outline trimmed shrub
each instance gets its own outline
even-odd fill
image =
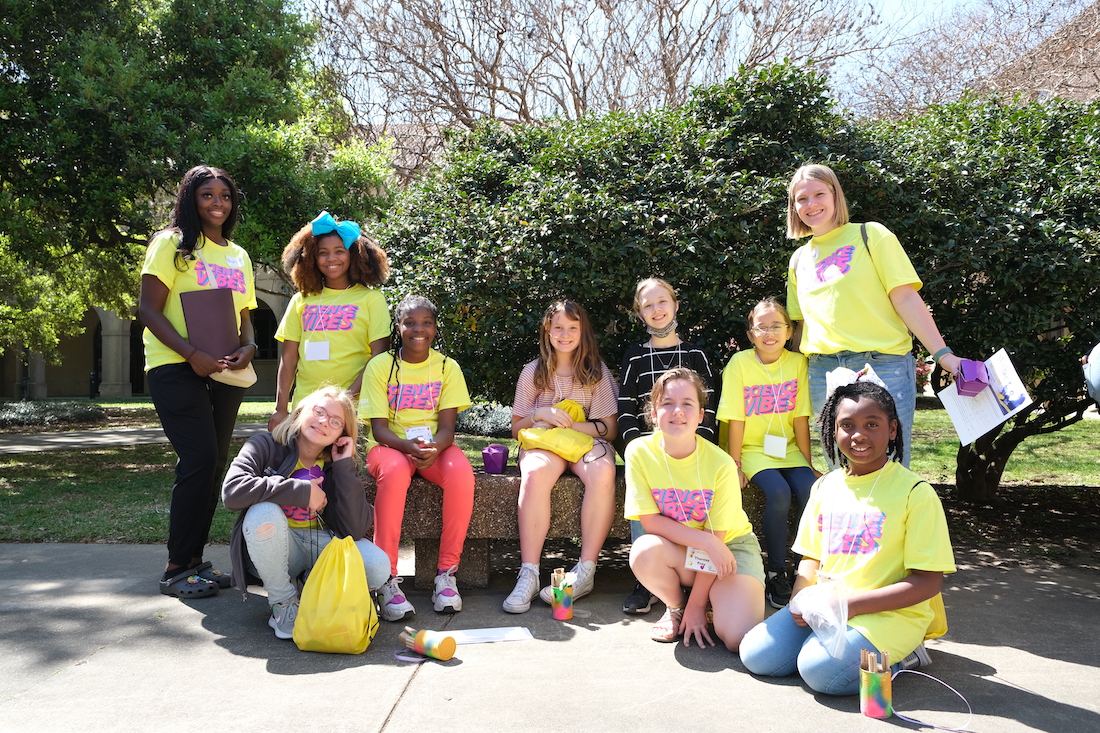
[[[0,403],[0,427],[45,426],[73,423],[99,423],[107,421],[106,413],[99,405],[77,402],[22,401],[14,402]]]

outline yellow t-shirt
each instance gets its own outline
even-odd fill
[[[370,343],[388,336],[390,332],[389,312],[384,296],[379,289],[356,284],[345,290],[324,289],[321,293],[308,296],[297,293],[293,296],[275,335],[279,341],[293,341],[298,343],[298,360],[294,391],[295,403],[327,383],[347,389],[362,372],[370,357]],[[327,359],[309,359],[323,342],[327,345]]]
[[[678,459],[668,456],[661,447],[661,433],[657,432],[631,441],[626,450],[626,486],[625,517],[636,520],[642,515],[659,513],[695,529],[725,530],[724,543],[751,533],[752,527],[742,507],[740,487],[735,464],[730,456],[712,443],[696,436],[696,449],[689,457]]]
[[[876,589],[898,582],[915,570],[950,573],[956,570],[945,517],[940,500],[931,486],[899,463],[890,461],[879,471],[863,476],[847,476],[842,469],[831,472],[816,482],[801,520],[793,551],[819,561],[824,572],[843,576],[851,592]],[[849,619],[848,625],[858,630],[880,650],[888,650],[894,659],[900,660],[922,642],[933,618],[933,599],[902,609],[861,615]]]
[[[470,406],[471,402],[464,376],[457,362],[433,349],[424,362],[414,364],[395,359],[392,353],[380,354],[369,362],[363,380],[358,412],[359,419],[369,425],[371,418],[387,418],[391,430],[401,438],[406,438],[406,428],[428,426],[434,438],[438,428],[438,415],[441,410],[455,408],[460,412]],[[371,436],[368,440],[368,450],[377,444]]]
[[[184,261],[185,270],[181,271],[176,268],[175,254],[181,235],[177,232],[163,231],[154,236],[148,247],[141,275],[155,275],[170,291],[162,313],[182,337],[188,336],[180,297],[181,293],[211,288],[227,288],[233,291],[234,313],[238,331],[240,327],[240,311],[245,308],[253,309],[257,308],[252,264],[248,255],[243,249],[231,242],[224,246],[218,245],[200,235],[195,251],[195,259]],[[186,362],[182,356],[165,345],[146,328],[142,332],[146,356],[145,371],[167,364]],[[225,356],[211,354],[215,359]]]
[[[889,298],[889,292],[900,285],[912,284],[919,291],[922,283],[896,237],[880,223],[866,223],[868,246],[864,247],[859,224],[848,224],[811,240],[797,249],[791,258],[788,271],[787,309],[792,319],[804,321],[800,351],[806,354],[829,354],[845,351],[859,352],[874,351],[902,356],[912,350],[912,338]]]
[[[319,529],[316,513],[310,512],[308,507],[301,507],[285,505],[279,505],[287,519],[288,527],[299,529]],[[308,469],[299,459],[294,470],[289,477],[309,481],[316,477],[323,477],[323,463],[318,461]]]
[[[721,421],[743,421],[745,425],[741,456],[742,470],[749,479],[761,470],[776,468],[790,468],[808,465],[795,440],[793,422],[796,417],[809,417],[812,413],[808,382],[808,363],[805,356],[784,350],[776,362],[768,365],[761,364],[754,349],[747,349],[733,355],[723,372],[723,387],[716,418]],[[786,454],[782,459],[764,454],[764,439],[767,434],[786,437]]]

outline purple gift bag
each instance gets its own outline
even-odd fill
[[[508,448],[499,444],[491,444],[483,448],[482,453],[485,473],[500,474],[504,472],[508,459]]]

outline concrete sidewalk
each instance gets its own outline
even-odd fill
[[[409,592],[419,612],[409,625],[439,630],[525,625],[535,640],[460,646],[455,660],[418,665],[394,660],[401,625],[384,622],[372,646],[361,656],[302,653],[289,641],[276,640],[266,623],[268,607],[256,588],[246,602],[232,589],[213,598],[184,602],[158,594],[156,584],[166,554],[161,546],[35,544],[0,544],[0,681],[0,729],[7,731],[162,731],[210,729],[324,731],[641,731],[885,731],[887,726],[916,729],[896,718],[887,724],[860,716],[857,697],[833,698],[811,694],[796,677],[772,681],[753,677],[724,649],[659,644],[648,640],[649,627],[660,615],[659,607],[642,619],[623,616],[620,602],[632,583],[624,570],[600,570],[595,594],[576,603],[585,617],[558,623],[538,599],[526,615],[507,615],[499,607],[515,576],[499,571],[486,591],[465,591],[463,612],[452,617],[434,614],[426,592]],[[924,670],[958,689],[974,707],[973,731],[1100,731],[1100,571],[1025,569],[974,551],[958,551],[959,573],[948,577],[945,593],[951,630],[945,638],[928,644],[934,665]],[[925,678],[905,673],[894,682],[894,702],[900,713],[953,728],[966,723],[965,705],[948,690]],[[206,556],[227,570],[228,548],[217,545]]]
[[[0,455],[57,450],[66,450],[162,443],[169,442],[160,426],[155,427],[136,428],[95,429],[52,433],[10,434],[0,434]],[[237,423],[234,430],[234,437],[245,438],[266,430],[266,423]]]

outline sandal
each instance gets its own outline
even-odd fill
[[[167,579],[159,581],[160,593],[183,599],[208,597],[215,595],[219,592],[219,587],[217,582],[204,579],[195,574],[192,569],[185,569],[178,574]]]
[[[680,628],[683,617],[683,609],[671,609],[666,606],[664,613],[657,623],[651,628],[651,638],[656,641],[665,643],[674,642],[680,637]]]
[[[216,583],[220,589],[225,589],[231,587],[231,575],[215,569],[209,560],[189,569],[191,574],[196,575],[204,580]]]

